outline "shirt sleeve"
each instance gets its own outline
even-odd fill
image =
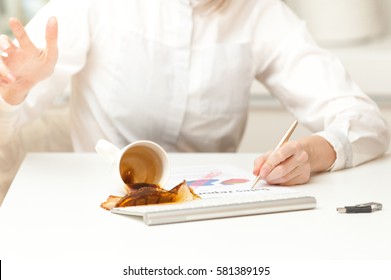
[[[389,145],[390,137],[389,127],[383,118],[377,105],[352,81],[341,62],[334,54],[317,46],[312,39],[307,30],[304,22],[295,17],[288,9],[282,6],[280,16],[273,15],[276,23],[283,32],[279,32],[281,37],[270,53],[267,61],[258,73],[257,77],[281,102],[300,122],[316,134],[325,138],[333,147],[337,156],[331,170],[336,170],[355,166],[379,156],[386,152]]]
[[[52,75],[32,88],[24,102],[17,106],[13,106],[6,103],[1,97],[0,104],[0,146],[6,144],[22,125],[36,118],[46,109],[52,105],[53,101],[58,95],[62,93],[70,82],[73,75],[81,70],[85,64],[90,41],[89,19],[88,12],[89,12],[90,0],[79,1],[75,0],[64,1],[60,0],[52,0],[38,12],[25,28],[32,42],[39,48],[46,48],[45,32],[48,19],[54,15],[57,19],[59,28],[58,41],[59,57],[56,66]]]

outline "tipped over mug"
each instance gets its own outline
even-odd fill
[[[135,141],[121,149],[110,142],[102,139],[100,139],[96,144],[95,149],[99,155],[103,156],[104,159],[114,167],[114,174],[117,178],[117,181],[125,184],[144,183],[156,184],[164,187],[167,182],[169,175],[169,163],[167,154],[163,148],[155,142],[145,140]]]

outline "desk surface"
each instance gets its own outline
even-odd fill
[[[302,193],[315,196],[318,202],[317,208],[313,210],[250,216],[147,227],[139,218],[112,214],[98,207],[109,195],[110,178],[107,165],[96,154],[28,154],[19,171],[0,210],[0,258],[21,258],[34,259],[41,258],[100,259],[109,257],[113,259],[156,260],[178,259],[187,260],[309,260],[346,260],[391,259],[391,188],[388,180],[391,166],[391,154],[353,169],[317,175],[307,185],[295,187]],[[216,163],[229,163],[251,170],[255,154],[168,154],[172,167]],[[362,203],[372,201],[383,203],[383,211],[368,214],[338,214],[335,207]]]

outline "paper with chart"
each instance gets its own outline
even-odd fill
[[[256,194],[258,195],[263,194],[266,196],[292,193],[296,192],[292,188],[267,185],[264,181],[260,181],[254,189],[250,188],[255,177],[252,173],[236,167],[232,165],[204,165],[202,166],[193,166],[179,167],[172,169],[169,181],[166,186],[169,188],[176,185],[181,181],[186,180],[188,185],[193,189],[195,193],[199,195],[203,198],[214,198],[232,196],[236,196]]]

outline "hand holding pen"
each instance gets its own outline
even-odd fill
[[[310,177],[311,171],[308,154],[304,149],[301,143],[297,141],[288,142],[289,139],[299,122],[295,121],[294,122],[276,147],[274,151],[262,155],[255,160],[254,165],[254,170],[253,172],[257,177],[253,184],[254,187],[261,178],[270,184],[289,185],[303,184],[308,181]]]
[[[323,172],[331,168],[336,159],[336,154],[332,145],[324,138],[318,135],[312,135],[293,141],[287,141],[298,124],[296,120],[288,130],[274,151],[262,155],[255,160],[253,173],[257,178],[254,185],[261,179],[265,181],[269,184],[289,186],[303,184],[308,182],[312,173]]]

